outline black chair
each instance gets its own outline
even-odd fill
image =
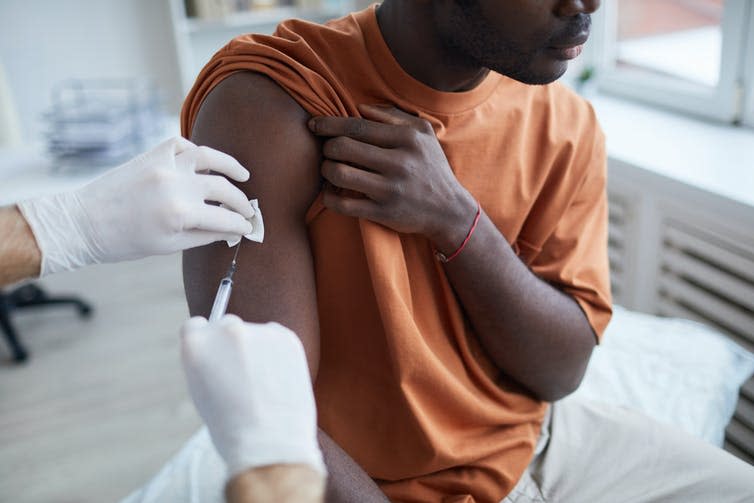
[[[11,321],[11,315],[15,310],[58,305],[73,305],[77,310],[80,317],[87,318],[92,315],[93,309],[90,305],[78,297],[60,296],[50,296],[42,289],[34,283],[27,283],[8,292],[0,291],[0,327],[11,351],[12,360],[19,363],[25,361],[29,356],[28,352],[21,343]]]

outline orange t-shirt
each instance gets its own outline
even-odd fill
[[[487,359],[428,241],[419,235],[402,235],[372,222],[345,217],[325,209],[319,197],[306,216],[315,269],[322,355],[315,387],[320,426],[370,474],[393,502],[498,502],[512,489],[531,459],[547,404],[531,397],[497,371]],[[312,115],[358,116],[357,103],[389,103],[429,120],[459,181],[474,195],[522,260],[540,277],[575,297],[597,334],[601,336],[611,314],[607,252],[606,162],[603,136],[590,105],[560,85],[527,86],[492,72],[470,92],[440,92],[413,79],[397,63],[382,37],[373,7],[322,25],[293,20],[282,23],[273,36],[240,35],[215,54],[199,76],[183,107],[182,132],[188,136],[202,102],[213,87],[236,71],[251,70],[271,77]]]

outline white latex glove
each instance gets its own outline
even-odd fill
[[[216,322],[208,323],[204,318],[196,317],[185,322],[181,330],[182,359],[191,397],[206,424],[215,447],[228,466],[229,478],[247,469],[276,464],[307,464],[324,475],[325,468],[317,439],[316,409],[304,349],[297,336],[290,330],[276,323],[258,324],[245,323],[235,315],[227,315]]]
[[[105,174],[78,190],[21,202],[18,206],[31,228],[42,254],[41,275],[80,268],[86,265],[142,258],[146,256],[171,253],[221,240],[233,240],[254,230],[249,220],[254,216],[254,210],[244,193],[223,176],[206,174],[210,170],[238,181],[246,181],[250,174],[232,157],[207,147],[198,147],[184,138],[173,138]],[[223,207],[207,204],[206,200],[222,203]]]

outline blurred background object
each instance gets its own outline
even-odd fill
[[[20,128],[14,102],[10,90],[2,63],[0,61],[0,147],[7,147],[20,145],[21,137]]]
[[[168,0],[170,9],[175,55],[180,71],[180,85],[182,94],[186,94],[191,87],[197,74],[218,48],[237,35],[250,32],[259,33],[272,33],[279,22],[291,18],[300,18],[315,22],[322,22],[365,7],[373,2],[369,0]]]
[[[372,2],[367,0],[69,0],[62,2],[39,0],[1,0],[0,5],[0,55],[17,112],[21,139],[25,143],[41,141],[46,127],[43,117],[57,84],[68,79],[151,79],[163,94],[165,111],[176,117],[184,97],[198,72],[214,52],[235,36],[248,32],[271,33],[278,23],[287,18],[298,17],[321,22],[364,7]]]
[[[596,75],[601,91],[700,117],[730,123],[754,125],[754,92],[751,85],[754,72],[754,3],[750,0],[619,0],[605,3],[596,18],[590,63],[597,69]]]
[[[48,129],[46,133],[49,153],[54,157],[56,169],[117,165],[144,151],[152,139],[162,134],[164,119],[159,93],[154,83],[147,79],[89,80],[72,79],[61,83],[54,89],[51,108],[45,115]]]
[[[723,0],[619,0],[617,4],[619,21],[617,43],[617,63],[619,67],[640,69],[712,87],[718,84],[720,71],[722,42]]]
[[[0,18],[2,25],[0,32],[0,61],[4,63],[7,78],[15,103],[20,123],[22,141],[26,144],[43,142],[45,129],[44,113],[49,109],[55,87],[61,82],[71,79],[118,79],[149,78],[164,92],[166,111],[177,115],[182,99],[178,68],[171,29],[170,13],[165,1],[141,0],[69,0],[62,2],[39,0],[3,0],[0,4]]]

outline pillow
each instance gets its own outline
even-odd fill
[[[657,420],[677,427],[718,446],[723,446],[725,429],[735,410],[740,386],[754,373],[754,356],[720,333],[704,325],[691,321],[672,318],[663,318],[634,312],[615,306],[613,318],[605,333],[602,344],[595,349],[583,381],[576,394],[588,399],[635,409]]]

